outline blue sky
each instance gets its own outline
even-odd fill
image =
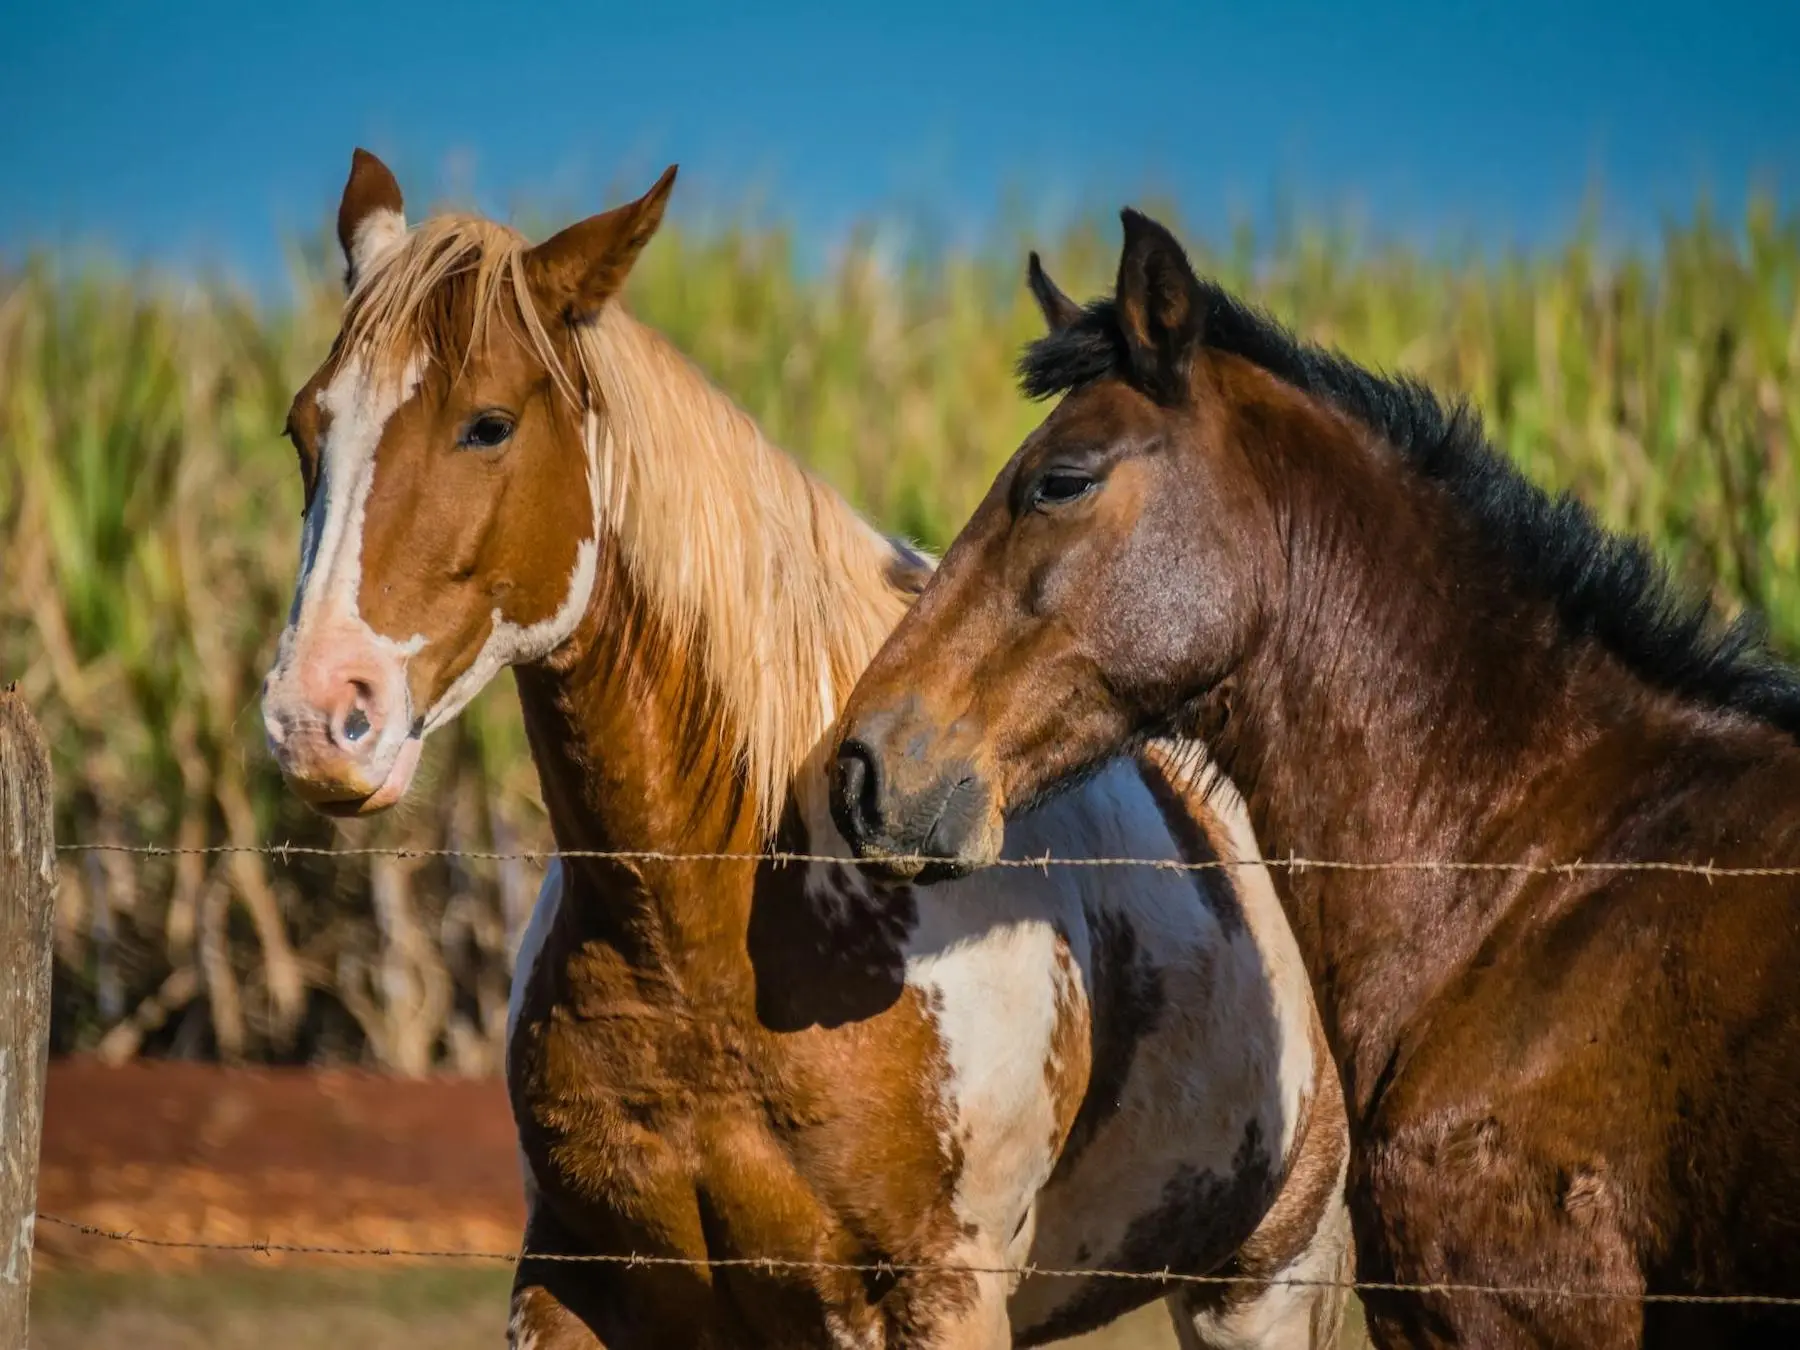
[[[0,21],[0,254],[46,243],[101,248],[129,259],[268,277],[279,268],[282,239],[329,220],[354,144],[367,144],[397,169],[414,205],[450,195],[504,214],[523,204],[558,215],[595,210],[647,185],[667,161],[683,164],[675,210],[694,219],[753,200],[811,240],[830,242],[860,218],[906,218],[956,233],[991,223],[1009,191],[1039,212],[1108,211],[1151,190],[1174,199],[1197,226],[1221,225],[1233,210],[1265,217],[1278,197],[1364,221],[1381,234],[1528,244],[1566,231],[1596,183],[1613,233],[1641,237],[1706,189],[1729,212],[1753,182],[1800,202],[1800,3],[1343,3],[1195,5],[917,3],[834,7],[704,3],[471,5],[457,1],[347,6],[97,1],[8,5]]]

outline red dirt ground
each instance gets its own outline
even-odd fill
[[[238,1069],[170,1062],[111,1067],[80,1059],[54,1062],[49,1070],[38,1206],[42,1213],[100,1227],[177,1241],[294,1243],[307,1245],[511,1251],[520,1240],[523,1210],[513,1128],[503,1086],[498,1080],[438,1079],[413,1082],[353,1071]],[[47,1222],[36,1230],[43,1266],[179,1266],[205,1259],[199,1253],[148,1249],[87,1237]],[[261,1263],[293,1259],[274,1255],[253,1257]]]

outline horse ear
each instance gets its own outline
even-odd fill
[[[526,253],[525,260],[535,293],[544,308],[573,324],[591,320],[621,287],[640,252],[659,227],[678,169],[672,164],[646,194],[632,202],[573,224]]]
[[[1129,207],[1121,213],[1125,234],[1117,285],[1117,310],[1133,373],[1141,388],[1162,403],[1178,403],[1187,396],[1191,360],[1203,337],[1204,301],[1201,286],[1180,244],[1164,226]]]
[[[910,598],[918,596],[932,576],[934,566],[933,561],[898,536],[888,536],[891,554],[886,571],[886,579],[893,590]]]
[[[1068,327],[1081,317],[1082,309],[1051,280],[1043,268],[1038,253],[1032,250],[1028,258],[1028,285],[1052,334]]]
[[[343,192],[337,220],[338,238],[345,257],[347,285],[353,288],[357,281],[380,256],[400,240],[406,229],[402,194],[395,177],[379,158],[359,147],[354,151],[350,174]]]

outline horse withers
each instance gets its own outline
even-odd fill
[[[851,695],[836,756],[833,812],[864,857],[976,867],[997,856],[1004,824],[1151,737],[1201,746],[1246,798],[1254,831],[1271,855],[1323,860],[1278,881],[1344,1083],[1353,1141],[1350,1195],[1361,1276],[1374,1281],[1506,1287],[1368,1294],[1369,1325],[1382,1345],[1595,1346],[1789,1344],[1800,1321],[1782,1306],[1680,1303],[1681,1296],[1800,1296],[1800,896],[1793,876],[1715,878],[1703,868],[1800,863],[1800,681],[1754,638],[1675,594],[1646,548],[1607,534],[1573,500],[1549,500],[1488,444],[1473,413],[1304,344],[1197,276],[1166,229],[1129,211],[1115,295],[1083,308],[1063,297],[1032,258],[1031,278],[1056,326],[1022,361],[1027,392],[1063,398],[1015,455]],[[1675,859],[1696,871],[1632,869]]]
[[[673,173],[642,198],[529,247],[514,231],[474,216],[436,216],[408,229],[393,176],[359,152],[338,218],[352,286],[338,343],[294,401],[290,422],[307,500],[297,594],[263,698],[271,746],[291,784],[326,812],[368,814],[404,798],[428,736],[510,665],[557,846],[572,853],[551,868],[516,962],[506,1071],[527,1176],[527,1251],[548,1257],[652,1257],[642,1264],[524,1259],[515,1284],[510,1336],[517,1347],[996,1346],[1039,1343],[1099,1325],[1170,1286],[1095,1274],[1102,1269],[1243,1275],[1248,1283],[1190,1287],[1169,1299],[1187,1345],[1328,1345],[1339,1327],[1346,1246],[1343,1109],[1293,942],[1261,869],[1182,874],[1145,868],[1010,869],[928,888],[869,880],[829,822],[820,754],[841,699],[929,573],[930,563],[880,535],[792,460],[617,298],[627,272],[660,223]],[[1006,833],[1014,853],[1189,859],[1256,855],[1242,818],[1194,808],[1182,772],[1121,762]],[[771,849],[846,859],[801,866],[742,859]],[[1028,1261],[1078,1274],[1018,1282],[1006,1272]]]

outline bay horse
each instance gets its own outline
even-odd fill
[[[1800,902],[1795,880],[1543,866],[1684,861],[1721,866],[1800,862],[1800,677],[1767,653],[1755,631],[1678,594],[1645,545],[1606,533],[1573,498],[1550,499],[1489,445],[1473,412],[1304,343],[1197,275],[1166,228],[1129,210],[1114,296],[1078,307],[1031,261],[1030,278],[1057,322],[1020,364],[1028,393],[1063,398],[1015,454],[848,699],[833,767],[832,810],[858,852],[902,876],[928,860],[976,868],[999,853],[1002,825],[1151,737],[1201,747],[1244,800],[1268,857],[1538,864],[1538,871],[1292,869],[1278,880],[1343,1080],[1352,1133],[1350,1199],[1361,1278],[1524,1288],[1527,1292],[1366,1293],[1369,1324],[1380,1345],[1581,1346],[1768,1344],[1799,1326],[1792,1309],[1646,1302],[1643,1295],[1800,1295]],[[1621,1297],[1545,1297],[1547,1287]]]
[[[642,1265],[522,1260],[508,1332],[514,1347],[985,1347],[1043,1343],[1102,1324],[1169,1286],[1099,1277],[1014,1281],[1011,1266],[1218,1272],[1294,1282],[1189,1288],[1169,1303],[1188,1346],[1329,1345],[1339,1328],[1348,1258],[1343,1108],[1299,960],[1264,871],[1190,877],[1147,869],[1009,870],[928,888],[868,881],[829,822],[823,753],[839,702],[929,572],[930,562],[877,532],[792,460],[618,298],[629,269],[660,224],[674,170],[639,200],[574,225],[535,247],[494,221],[446,214],[408,229],[399,187],[381,162],[359,151],[339,211],[350,293],[334,349],[291,405],[306,504],[296,595],[263,694],[269,744],[289,783],[324,812],[368,815],[403,799],[428,736],[510,665],[558,849],[519,950],[509,1019],[507,1077],[525,1169],[530,1254],[652,1258]],[[1008,831],[1015,854],[1255,857],[1241,813],[1194,816],[1180,772],[1120,760],[1077,794]],[[744,860],[771,848],[844,862]]]

